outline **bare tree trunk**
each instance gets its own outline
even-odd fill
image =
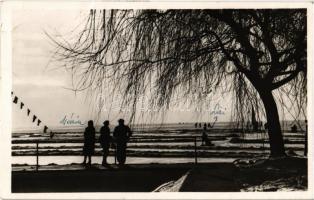
[[[284,144],[279,117],[277,106],[275,100],[271,91],[269,90],[262,90],[264,91],[259,91],[259,93],[264,105],[267,119],[268,131],[269,141],[270,145],[271,157],[277,157],[286,156],[285,151]]]

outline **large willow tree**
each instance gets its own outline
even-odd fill
[[[85,26],[78,36],[70,41],[61,40],[54,38],[59,48],[57,52],[60,59],[67,61],[67,66],[78,79],[75,85],[76,90],[90,89],[97,94],[103,94],[103,89],[110,85],[123,94],[123,104],[132,106],[135,112],[139,95],[150,94],[150,105],[160,108],[169,105],[173,97],[206,99],[209,93],[222,89],[234,93],[234,115],[239,122],[248,119],[248,112],[253,105],[267,119],[271,156],[285,156],[284,144],[276,101],[276,97],[283,99],[288,99],[292,102],[291,106],[297,107],[297,115],[305,111],[306,106],[307,38],[306,9],[234,10],[227,10],[91,10]]]

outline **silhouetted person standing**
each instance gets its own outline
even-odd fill
[[[119,165],[123,165],[125,163],[126,159],[126,151],[127,143],[129,139],[132,135],[132,133],[129,127],[125,125],[124,126],[124,121],[123,119],[119,119],[118,121],[119,125],[115,127],[113,134],[113,136],[116,142],[117,146],[117,159],[119,163]]]
[[[103,166],[107,165],[107,157],[109,153],[110,144],[111,140],[109,124],[109,121],[107,120],[103,122],[104,126],[100,128],[100,136],[99,141],[103,150],[103,159],[102,164]]]
[[[206,145],[207,146],[211,144],[210,140],[208,138],[207,131],[207,127],[205,122],[203,129],[202,136],[202,145]]]
[[[91,157],[94,153],[95,145],[95,129],[93,125],[93,121],[91,120],[89,121],[88,122],[88,126],[85,130],[84,135],[84,144],[83,151],[84,159],[83,164],[86,164],[86,160],[88,156],[88,165],[91,166]]]

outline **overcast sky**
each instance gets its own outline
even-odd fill
[[[64,88],[71,88],[71,74],[65,71],[62,67],[62,63],[58,63],[51,61],[55,47],[45,34],[45,31],[52,34],[59,33],[63,35],[69,35],[85,18],[88,11],[68,10],[61,11],[47,10],[18,10],[13,13],[12,19],[13,27],[12,39],[13,37],[13,91],[25,104],[24,109],[20,110],[19,105],[13,104],[13,129],[29,127],[34,129],[35,123],[32,123],[32,117],[27,117],[27,108],[31,109],[32,113],[37,115],[43,123],[51,127],[62,125],[60,122],[64,117],[71,118],[72,112],[75,119],[80,119],[83,123],[87,120],[91,119],[96,120],[97,116],[97,112],[92,109],[93,105],[89,106],[85,93],[79,93],[75,95],[73,91]],[[211,121],[213,117],[207,113],[201,114],[194,111],[185,111],[181,109],[180,111],[170,111],[163,120],[170,123],[179,122]],[[118,118],[128,118],[124,114],[116,112],[102,112],[99,119],[101,121],[109,118],[114,124]],[[225,115],[221,115],[219,121],[228,121],[230,116],[230,104],[225,98],[221,104],[225,111]],[[155,124],[161,122],[161,118],[157,117],[153,121]],[[219,93],[215,102],[219,102],[223,99]]]

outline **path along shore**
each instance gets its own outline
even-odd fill
[[[98,192],[143,192],[160,191],[201,192],[225,192],[248,191],[266,191],[289,190],[307,190],[307,159],[298,157],[287,157],[285,158],[270,160],[259,160],[241,161],[230,163],[203,163],[195,164],[191,163],[171,164],[132,164],[121,167],[114,165],[106,167],[96,164],[90,168],[86,168],[80,164],[64,165],[40,166],[39,171],[12,171],[12,192]],[[165,187],[160,188],[161,185],[165,185]]]
[[[200,164],[196,165],[187,163],[188,164],[139,164],[127,165],[121,168],[115,165],[106,168],[99,165],[94,165],[90,168],[84,169],[82,165],[60,166],[41,166],[40,171],[18,171],[12,172],[12,192],[90,192],[149,192],[153,191],[161,185],[168,182],[177,180],[188,172],[189,174],[180,187],[180,191],[233,191],[240,191],[234,181],[235,167],[232,163],[220,163]],[[210,174],[205,173],[207,170]],[[208,183],[210,184],[208,188]],[[206,184],[206,186],[201,184]]]

